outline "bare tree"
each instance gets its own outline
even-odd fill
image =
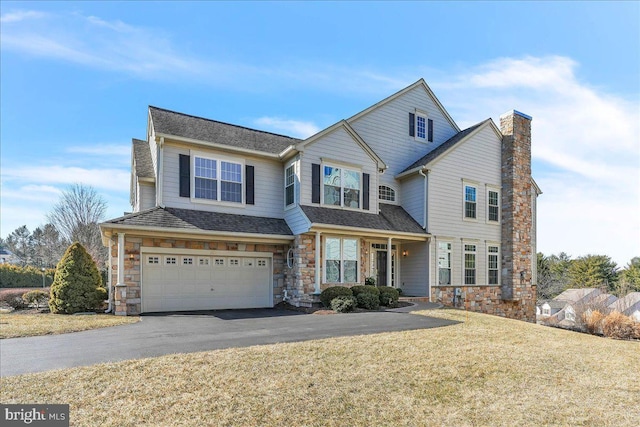
[[[61,237],[59,231],[51,224],[46,224],[45,226],[39,227],[32,233],[36,262],[37,265],[51,268],[56,266],[56,265],[64,253],[65,249],[70,243]]]
[[[107,207],[105,199],[95,191],[93,187],[75,183],[63,192],[58,202],[47,216],[48,221],[57,229],[65,240],[81,243],[101,268],[106,265],[107,257],[107,249],[102,245],[100,232],[98,224],[103,220]]]

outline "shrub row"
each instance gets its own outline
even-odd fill
[[[0,288],[28,288],[32,287],[41,288],[43,279],[43,272],[39,269],[35,267],[29,266],[24,267],[12,264],[2,263],[4,264],[0,264]],[[45,286],[50,286],[54,280],[55,269],[45,269]]]
[[[370,285],[357,285],[350,288],[342,286],[336,286],[325,289],[320,296],[321,301],[325,307],[331,307],[334,311],[341,312],[345,312],[353,310],[356,306],[362,308],[370,310],[374,310],[378,309],[380,305],[385,306],[393,307],[397,306],[399,295],[398,290],[392,287],[382,286],[378,287]]]
[[[583,314],[583,318],[587,331],[593,334],[601,334],[606,337],[618,339],[635,339],[640,340],[640,323],[636,322],[630,317],[624,315],[617,311],[614,311],[606,315],[597,310],[592,312]]]

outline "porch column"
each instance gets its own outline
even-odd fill
[[[387,249],[387,286],[392,286],[392,253],[393,255],[392,246],[392,238],[390,237],[388,238]]]
[[[116,286],[118,287],[127,286],[124,282],[124,267],[125,237],[125,233],[118,233],[118,253],[117,276],[117,281]]]
[[[320,294],[321,292],[320,280],[321,280],[320,276],[321,256],[320,258],[321,246],[321,232],[316,231],[315,238],[315,275],[314,294]]]

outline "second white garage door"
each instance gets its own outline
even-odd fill
[[[204,256],[188,254],[161,254],[145,253],[142,258],[142,275],[141,298],[142,312],[152,312],[198,310],[273,307],[271,279],[272,275],[271,258],[256,256]]]

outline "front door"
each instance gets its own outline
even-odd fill
[[[376,251],[376,268],[377,274],[376,281],[376,285],[381,286],[387,286],[387,251]]]

